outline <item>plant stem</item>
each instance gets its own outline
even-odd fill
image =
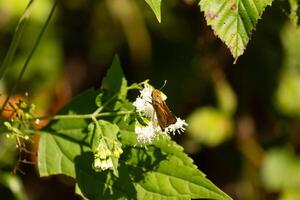
[[[37,39],[34,44],[33,47],[30,52],[25,62],[19,75],[18,79],[12,88],[5,101],[2,107],[2,109],[3,111],[5,107],[9,100],[11,96],[15,91],[17,87],[19,82],[20,82],[23,77],[24,74],[31,59],[40,42],[41,39],[47,27],[54,12],[58,1],[56,0],[55,1],[46,21],[41,30],[37,38]]]
[[[30,0],[22,16],[19,21],[17,26],[11,43],[6,56],[0,68],[0,81],[3,78],[8,68],[9,67],[10,67],[16,52],[18,46],[23,34],[24,27],[25,27],[28,20],[28,18],[32,10],[33,4],[34,4],[34,0]]]

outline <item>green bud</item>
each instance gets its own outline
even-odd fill
[[[9,122],[5,121],[4,123],[4,127],[5,125],[7,129],[11,131],[12,129],[13,128]]]

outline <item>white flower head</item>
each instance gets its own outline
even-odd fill
[[[96,172],[97,171],[103,171],[109,169],[113,169],[113,165],[111,157],[106,158],[108,159],[104,159],[96,158],[94,161],[93,166]]]
[[[155,113],[154,109],[151,103],[152,103],[152,87],[148,86],[145,86],[143,90],[140,91],[140,97],[137,98],[133,104],[136,108],[137,111],[142,115],[149,118],[154,117]]]
[[[137,139],[138,143],[147,144],[151,143],[156,136],[168,134],[169,133],[184,132],[187,125],[187,123],[183,120],[179,118],[176,118],[176,122],[163,129],[159,126],[157,115],[152,103],[152,97],[153,87],[149,85],[145,84],[143,89],[140,92],[140,94],[133,103],[138,113],[140,114],[141,118],[146,119],[145,121],[147,121],[146,125],[142,125],[138,123],[136,124],[135,131],[137,135]],[[166,96],[161,97],[165,100]]]
[[[137,135],[137,139],[139,143],[148,144],[146,143],[151,143],[156,136],[157,134],[160,130],[159,126],[158,126],[151,121],[145,126],[140,126],[142,125],[137,124],[135,128],[135,131]]]
[[[164,129],[164,132],[167,133],[171,133],[175,134],[176,132],[180,133],[185,131],[187,125],[189,125],[185,122],[186,121],[181,119],[181,118],[175,118],[177,119],[176,122],[176,123],[170,125]]]

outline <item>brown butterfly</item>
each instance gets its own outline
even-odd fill
[[[163,99],[161,95],[161,91],[157,89],[153,89],[151,96],[152,96],[152,104],[154,108],[157,118],[159,125],[163,131],[166,127],[167,127],[172,124],[175,124],[177,120],[176,116],[172,113]]]

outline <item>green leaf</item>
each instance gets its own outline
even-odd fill
[[[101,88],[106,90],[112,95],[118,94],[118,98],[123,100],[126,99],[127,91],[127,82],[124,76],[120,63],[119,57],[116,55],[113,60],[112,64],[109,69],[105,77],[102,82]]]
[[[146,2],[150,7],[153,11],[158,21],[161,22],[161,0],[145,0]]]
[[[249,41],[252,31],[254,30],[258,20],[260,18],[266,7],[272,3],[272,0],[211,0],[201,0],[200,3],[201,11],[203,11],[208,25],[211,25],[216,35],[227,45],[236,61],[239,56],[242,55]]]
[[[117,141],[117,135],[119,131],[119,130],[118,126],[109,122],[103,120],[99,120],[98,123],[98,125],[100,129],[102,134],[113,141]],[[118,171],[118,158],[112,156],[111,158],[113,163],[113,167],[114,175],[118,177],[119,176]],[[114,147],[110,144],[108,144],[109,149],[112,150],[113,148]]]
[[[182,165],[186,165],[197,168],[197,166],[193,164],[193,160],[189,157],[182,151],[184,150],[183,147],[182,147],[175,142],[170,139],[170,137],[164,137],[157,140],[155,140],[153,144],[155,146],[159,148],[163,153],[177,157],[182,163]],[[203,176],[205,176],[204,173]]]
[[[38,155],[38,166],[39,172],[41,176],[47,176],[55,174],[65,174],[72,177],[75,177],[75,169],[74,162],[75,158],[81,154],[86,151],[91,151],[90,147],[90,142],[87,134],[87,130],[88,122],[83,119],[65,119],[57,121],[50,124],[42,130],[39,144]],[[72,113],[81,114],[92,113],[96,109],[96,105],[93,103],[98,93],[98,92],[93,90],[89,90],[76,97],[66,106],[58,114],[65,114]]]
[[[204,174],[193,165],[191,159],[187,159],[187,155],[183,153],[181,148],[173,142],[164,141],[160,145],[166,144],[160,148],[155,147],[160,144],[154,144],[155,146],[148,146],[147,149],[135,147],[136,148],[127,148],[121,160],[126,160],[126,164],[130,171],[133,183],[136,191],[136,195],[135,199],[189,199],[196,198],[219,199],[232,199],[228,196],[207,179]]]
[[[103,103],[104,99],[104,97],[105,97],[103,93],[102,92],[98,94],[95,100],[95,104],[99,107],[101,107]]]
[[[119,178],[117,178],[110,173],[110,169],[102,172],[96,172],[92,167],[93,157],[92,153],[84,153],[77,157],[75,161],[76,165],[76,180],[77,182],[76,193],[82,195],[91,200],[98,199],[135,199],[136,193],[135,189],[131,180],[130,175],[133,172],[128,171],[126,165],[122,164],[119,167]]]
[[[186,165],[182,165],[181,161],[176,157],[172,156],[168,156],[168,159],[160,162],[157,168],[145,173],[143,180],[135,183],[135,187],[137,191],[137,199],[182,199],[203,198],[210,199],[227,200],[232,198],[228,196],[207,179],[203,175],[199,170],[193,167]]]

